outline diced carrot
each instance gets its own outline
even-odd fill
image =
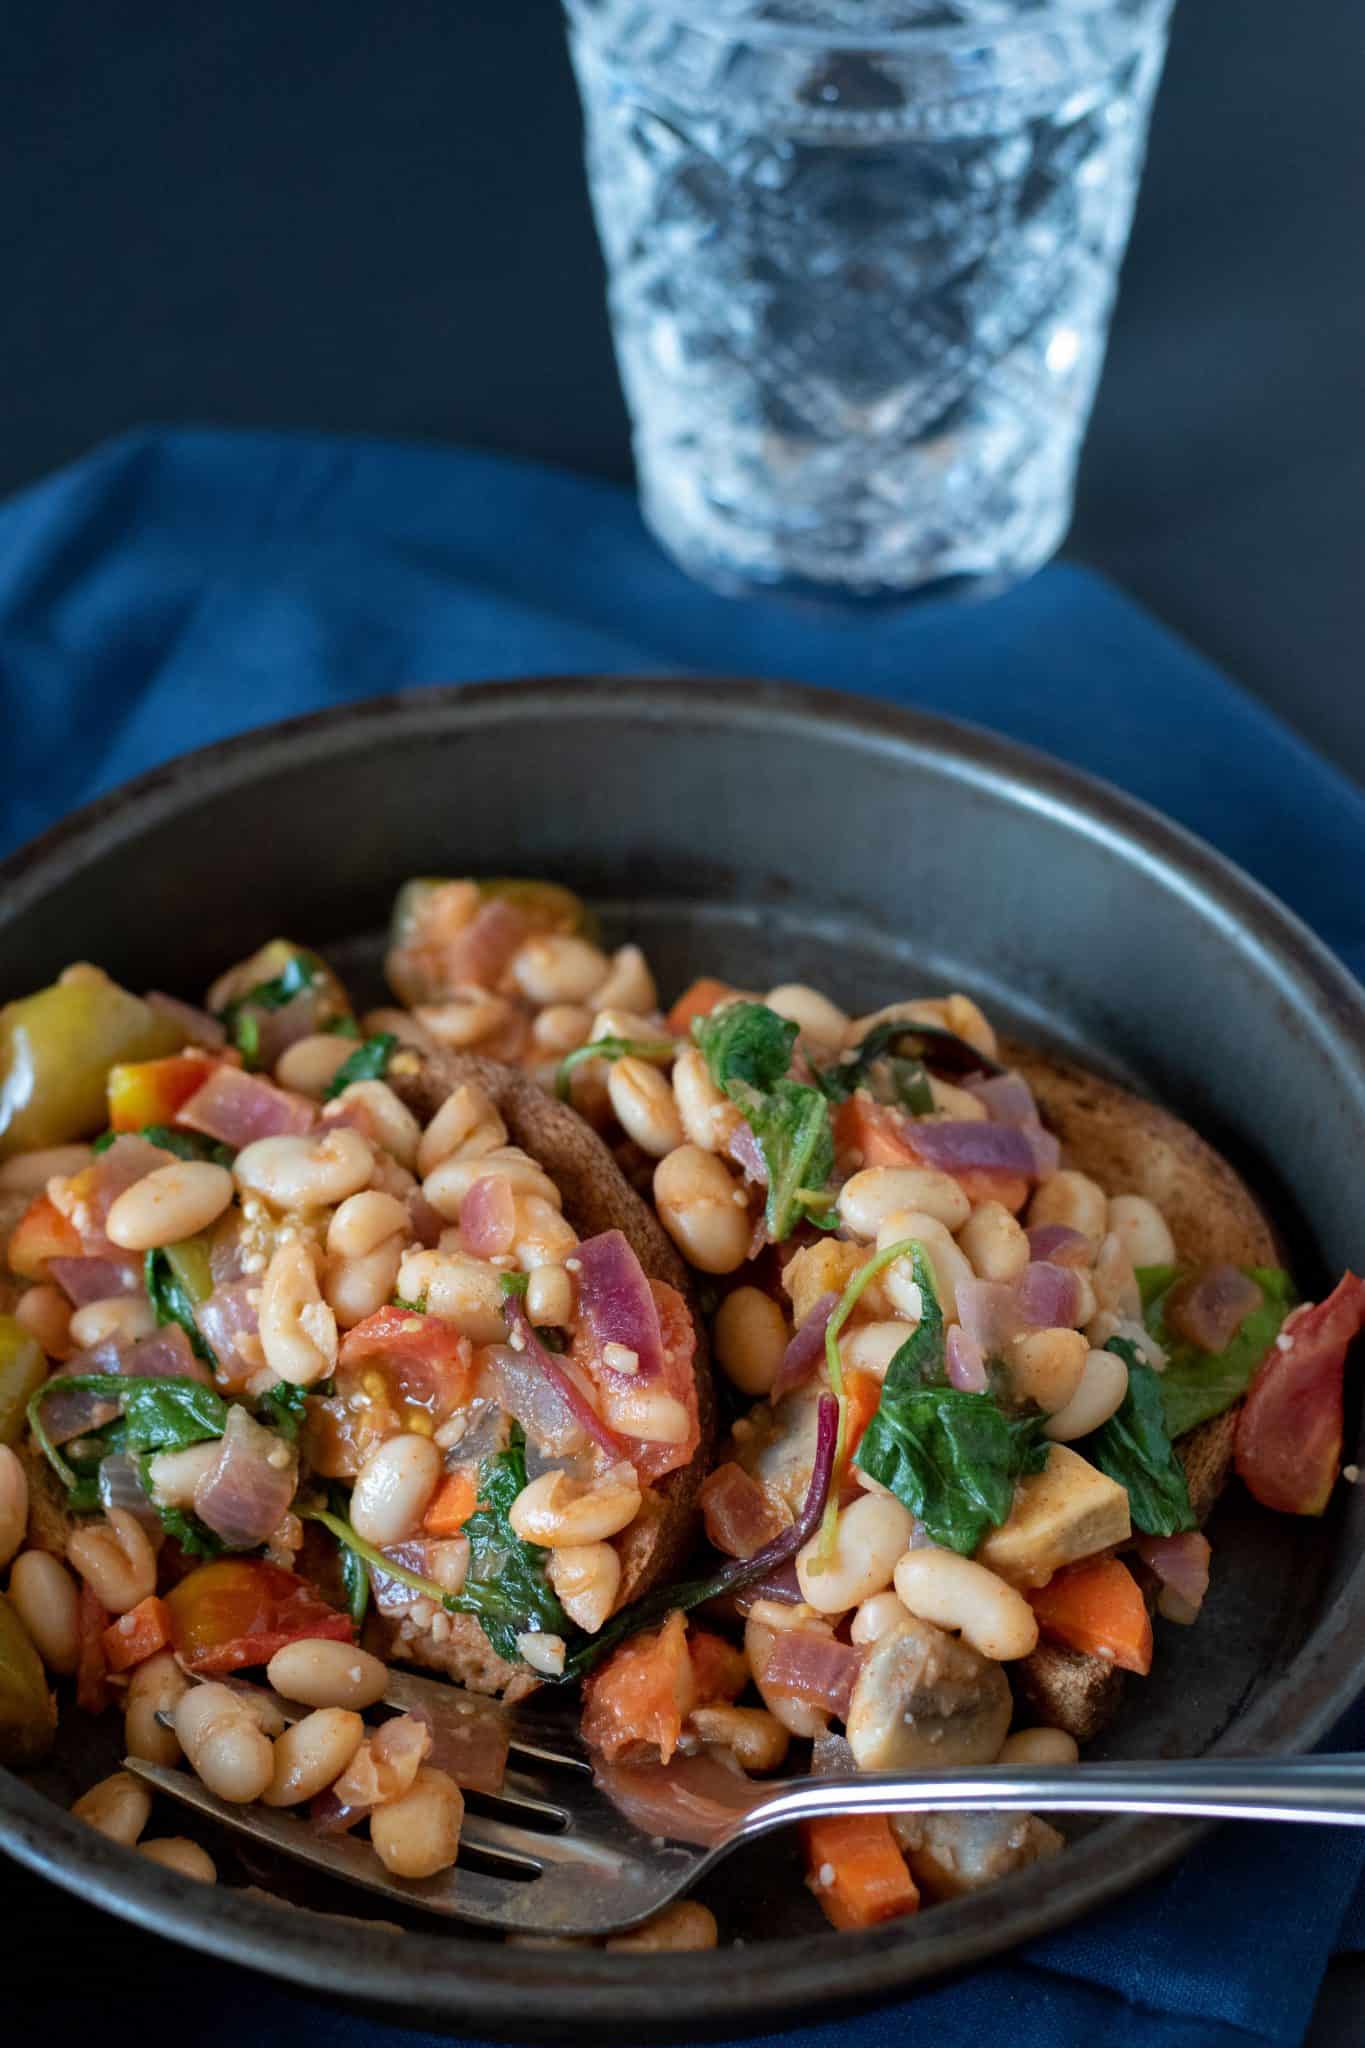
[[[842,1930],[864,1929],[917,1911],[919,1892],[885,1815],[858,1815],[815,1819],[802,1825],[808,1884],[833,1926]]]
[[[848,1403],[846,1429],[846,1456],[851,1456],[881,1403],[882,1383],[875,1374],[856,1368],[845,1368],[843,1372],[844,1388]]]
[[[743,1652],[719,1635],[693,1626],[688,1633],[688,1648],[695,1684],[695,1706],[734,1702],[748,1681],[748,1666]]]
[[[442,1479],[426,1510],[423,1520],[423,1529],[430,1535],[440,1537],[456,1535],[463,1527],[477,1507],[477,1485],[472,1472],[466,1468],[457,1468]]]
[[[855,1091],[834,1112],[832,1126],[836,1152],[840,1160],[864,1166],[902,1166],[916,1164],[916,1155],[898,1127],[898,1121],[884,1105],[877,1104],[864,1091]]]
[[[712,977],[702,977],[692,983],[677,1000],[667,1014],[667,1028],[674,1037],[688,1037],[693,1019],[709,1014],[723,999],[735,993],[730,986]]]
[[[59,1211],[48,1195],[44,1193],[35,1197],[20,1219],[9,1239],[6,1257],[10,1269],[18,1276],[32,1280],[47,1279],[47,1260],[51,1257],[79,1257],[83,1249],[81,1237],[73,1223]]]
[[[86,1713],[98,1715],[105,1711],[109,1701],[108,1668],[104,1636],[110,1617],[87,1583],[82,1583],[78,1606],[79,1653],[76,1677],[76,1697],[78,1706]]]
[[[171,1638],[168,1612],[163,1601],[153,1593],[126,1613],[116,1618],[102,1633],[101,1640],[108,1670],[121,1672],[141,1663],[167,1646]]]
[[[1141,1589],[1127,1567],[1118,1558],[1108,1557],[1069,1567],[1057,1573],[1047,1585],[1027,1594],[1043,1633],[1067,1647],[1111,1661],[1121,1668],[1145,1676],[1150,1669],[1153,1644],[1151,1621]]]
[[[206,1081],[217,1060],[203,1052],[192,1050],[169,1058],[113,1065],[107,1077],[108,1116],[111,1129],[122,1132],[137,1131],[150,1124],[168,1124],[191,1095]]]
[[[627,1756],[644,1760],[656,1755],[667,1763],[677,1746],[685,1719],[697,1701],[693,1666],[688,1653],[686,1619],[680,1611],[673,1612],[661,1629],[636,1635],[621,1645],[584,1683],[582,1730],[585,1740],[611,1760]]]

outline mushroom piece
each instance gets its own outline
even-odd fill
[[[937,1903],[977,1891],[1018,1870],[1056,1855],[1065,1847],[1065,1838],[1054,1828],[1034,1815],[1016,1812],[951,1812],[893,1816],[891,1826],[923,1897]]]
[[[1012,1696],[1003,1668],[936,1626],[908,1616],[870,1646],[854,1687],[846,1724],[846,1736],[860,1771],[884,1771],[968,1767],[995,1761],[1006,1738],[1012,1715]]]

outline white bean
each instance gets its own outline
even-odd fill
[[[108,1339],[129,1344],[149,1334],[157,1327],[155,1317],[146,1296],[127,1296],[96,1300],[78,1309],[69,1317],[69,1336],[76,1347],[82,1349],[92,1348]]]
[[[548,1678],[556,1679],[563,1676],[567,1647],[563,1637],[555,1633],[529,1630],[517,1634],[516,1643],[519,1656],[533,1670]]]
[[[845,1365],[884,1378],[892,1359],[911,1334],[915,1325],[905,1320],[872,1320],[846,1329],[840,1338],[840,1356]]]
[[[1027,1234],[1016,1218],[1002,1203],[993,1200],[979,1204],[958,1232],[958,1242],[979,1278],[997,1283],[1008,1283],[1020,1278],[1031,1257]]]
[[[67,1557],[107,1611],[116,1616],[127,1612],[156,1590],[156,1557],[145,1530],[128,1509],[110,1508],[106,1521],[79,1524],[67,1538]]]
[[[1017,1732],[1007,1738],[997,1759],[998,1764],[1006,1767],[1023,1768],[1036,1765],[1071,1765],[1079,1761],[1079,1747],[1074,1737],[1062,1729],[1053,1727],[1039,1727]]]
[[[707,1951],[718,1946],[718,1927],[712,1911],[698,1900],[687,1899],[676,1902],[632,1930],[609,1937],[603,1945],[608,1951],[629,1953],[661,1953]]]
[[[587,1003],[606,982],[610,964],[601,950],[587,941],[569,934],[545,934],[528,939],[519,949],[511,962],[511,973],[524,995],[539,1006],[569,1002]]]
[[[996,1661],[1012,1661],[1029,1655],[1038,1643],[1038,1625],[1031,1606],[1019,1592],[986,1567],[946,1549],[927,1547],[906,1552],[895,1567],[895,1591],[909,1613],[946,1629],[955,1630],[983,1656]]]
[[[449,1095],[426,1127],[419,1142],[416,1170],[425,1178],[443,1161],[469,1148],[474,1155],[508,1145],[508,1134],[505,1124],[486,1092],[475,1083],[463,1083]]]
[[[146,1786],[130,1772],[119,1771],[100,1781],[75,1802],[70,1811],[109,1839],[130,1847],[135,1845],[150,1816],[151,1796]]]
[[[784,1761],[789,1745],[789,1733],[768,1709],[721,1703],[694,1708],[688,1718],[688,1730],[708,1745],[728,1749],[744,1770],[752,1772],[772,1771]]]
[[[1038,1186],[1029,1204],[1028,1221],[1030,1225],[1061,1224],[1078,1231],[1087,1239],[1093,1259],[1107,1230],[1107,1198],[1098,1184],[1088,1176],[1075,1170],[1061,1170]]]
[[[763,1000],[767,1007],[789,1021],[796,1023],[803,1034],[828,1048],[842,1048],[849,1025],[848,1015],[820,992],[804,984],[783,984],[769,991]]]
[[[611,1386],[603,1392],[603,1407],[607,1421],[619,1434],[651,1443],[683,1444],[691,1434],[692,1422],[688,1409],[680,1399],[658,1387],[650,1385]]]
[[[822,1614],[841,1614],[889,1587],[897,1560],[906,1551],[914,1532],[914,1518],[900,1502],[888,1494],[880,1492],[862,1495],[841,1511],[833,1553],[825,1562],[820,1558],[821,1538],[818,1533],[796,1555],[796,1573],[805,1602]]]
[[[850,1629],[850,1640],[859,1647],[872,1643],[892,1629],[899,1629],[906,1618],[906,1610],[894,1590],[885,1590],[874,1595],[860,1604],[854,1616]]]
[[[440,1045],[456,1050],[466,1050],[486,1043],[511,1022],[515,1014],[511,1004],[504,998],[471,985],[453,991],[448,999],[438,1004],[416,1006],[414,1014],[419,1025]]]
[[[955,1120],[978,1121],[985,1120],[988,1115],[986,1105],[969,1091],[945,1081],[934,1075],[929,1075],[928,1082],[934,1110]]]
[[[157,1717],[161,1713],[172,1715],[190,1683],[169,1649],[144,1660],[130,1674],[124,1713],[125,1744],[128,1754],[171,1769],[181,1756],[180,1744],[173,1728],[165,1726]]]
[[[538,1052],[556,1061],[587,1041],[592,1030],[592,1012],[585,1006],[574,1004],[557,1004],[541,1010],[532,1024],[532,1040]]]
[[[678,1148],[658,1163],[653,1178],[654,1201],[661,1222],[690,1263],[705,1273],[722,1274],[735,1271],[746,1259],[751,1231],[747,1200],[741,1185],[715,1155],[689,1143]]]
[[[402,1234],[396,1234],[366,1254],[358,1257],[329,1256],[323,1277],[322,1288],[324,1298],[333,1312],[339,1329],[350,1329],[379,1311],[392,1299],[403,1254]]]
[[[423,1181],[423,1193],[430,1204],[448,1222],[458,1222],[463,1203],[474,1183],[484,1178],[498,1178],[507,1182],[515,1194],[539,1197],[559,1209],[563,1199],[553,1179],[519,1147],[506,1146],[472,1157],[462,1152],[443,1160]]]
[[[49,1283],[39,1283],[26,1289],[14,1310],[15,1318],[41,1346],[49,1359],[65,1359],[71,1350],[70,1329],[72,1314],[71,1304],[59,1288]]]
[[[676,1059],[672,1074],[672,1087],[686,1137],[691,1145],[710,1153],[720,1152],[742,1119],[740,1111],[712,1080],[700,1048],[687,1045]]]
[[[59,1558],[45,1551],[30,1549],[15,1557],[8,1588],[10,1601],[48,1669],[57,1675],[70,1676],[76,1672],[80,1651],[79,1596],[74,1578]]]
[[[8,1564],[23,1544],[27,1528],[29,1500],[28,1481],[22,1462],[13,1449],[6,1445],[0,1445],[0,1568]]]
[[[1088,1341],[1081,1332],[1060,1327],[1028,1332],[1013,1339],[1007,1347],[1007,1364],[1012,1386],[1021,1397],[1032,1400],[1049,1415],[1065,1410],[1075,1396],[1081,1384],[1089,1351]]]
[[[219,1460],[220,1440],[211,1440],[177,1450],[158,1453],[151,1458],[147,1470],[151,1496],[158,1507],[188,1510],[193,1507],[196,1487]]]
[[[1115,1414],[1125,1399],[1128,1387],[1128,1368],[1122,1357],[1108,1350],[1088,1350],[1077,1388],[1066,1405],[1050,1414],[1043,1433],[1053,1441],[1068,1443],[1088,1435]]]
[[[525,1541],[552,1549],[602,1542],[626,1528],[640,1510],[641,1496],[638,1477],[633,1467],[623,1461],[610,1468],[595,1482],[584,1482],[555,1467],[541,1474],[519,1493],[508,1513],[514,1532]]]
[[[260,1797],[273,1778],[273,1746],[240,1696],[225,1685],[211,1681],[190,1687],[174,1708],[175,1733],[192,1768],[210,1790],[229,1803],[246,1804]]]
[[[933,1273],[939,1303],[945,1323],[956,1319],[956,1287],[975,1278],[970,1264],[943,1223],[923,1211],[896,1211],[884,1218],[878,1228],[876,1243],[879,1251],[901,1240],[914,1240],[920,1244]],[[883,1289],[894,1307],[917,1323],[922,1309],[919,1287],[915,1281],[909,1253],[891,1263],[880,1276]]]
[[[328,1226],[326,1242],[328,1251],[345,1258],[363,1258],[395,1234],[410,1229],[406,1205],[394,1196],[370,1189],[348,1197],[336,1210]]]
[[[370,1836],[373,1847],[386,1869],[397,1876],[418,1879],[432,1876],[456,1862],[465,1803],[459,1789],[447,1774],[426,1765],[419,1767],[413,1786],[397,1799],[375,1809],[370,1818]]]
[[[627,1136],[651,1157],[662,1158],[685,1142],[683,1127],[670,1082],[657,1067],[638,1057],[624,1056],[609,1064],[607,1087],[611,1107]]]
[[[399,1271],[398,1290],[405,1300],[425,1300],[427,1311],[448,1322],[477,1345],[504,1341],[506,1330],[498,1271],[485,1261],[459,1251],[411,1250],[403,1256]]]
[[[930,1215],[953,1233],[968,1221],[971,1205],[959,1182],[947,1173],[928,1168],[876,1166],[860,1170],[845,1183],[838,1196],[837,1207],[842,1220],[855,1235],[866,1240],[874,1239],[882,1222],[893,1213],[912,1211]]]
[[[521,1269],[528,1272],[543,1265],[561,1265],[575,1250],[579,1242],[576,1230],[560,1213],[558,1202],[552,1203],[535,1194],[519,1194],[514,1197],[514,1229],[512,1251]]]
[[[142,1177],[119,1194],[110,1207],[105,1223],[106,1236],[119,1248],[139,1252],[177,1243],[205,1229],[226,1211],[233,1198],[233,1177],[224,1167],[205,1161],[177,1160]]]
[[[599,1008],[610,1007],[645,1013],[653,1012],[658,1007],[658,993],[656,983],[645,956],[637,945],[627,943],[612,955],[607,977],[594,992],[594,1001]]]
[[[46,1148],[17,1154],[0,1164],[0,1192],[42,1193],[52,1177],[68,1178],[91,1164],[94,1156],[89,1145],[70,1144]]]
[[[272,1780],[261,1796],[265,1805],[277,1807],[295,1806],[315,1797],[344,1773],[365,1735],[365,1724],[359,1713],[340,1707],[326,1707],[315,1710],[284,1730],[274,1743]]]
[[[137,1852],[151,1861],[171,1870],[181,1877],[208,1884],[217,1883],[217,1870],[212,1858],[199,1844],[186,1837],[157,1838],[139,1843]]]
[[[385,1441],[370,1453],[356,1478],[350,1502],[350,1517],[355,1530],[365,1541],[379,1546],[400,1542],[416,1532],[443,1473],[442,1454],[431,1438],[404,1432]]]
[[[330,1083],[340,1068],[356,1049],[353,1041],[334,1033],[307,1035],[286,1048],[274,1066],[274,1079],[279,1086],[317,1100],[324,1099]]]
[[[1176,1263],[1177,1253],[1174,1238],[1157,1204],[1137,1194],[1123,1194],[1110,1199],[1107,1206],[1107,1230],[1115,1234],[1134,1268]]]
[[[279,1210],[291,1210],[335,1205],[369,1185],[374,1166],[374,1155],[368,1140],[358,1131],[343,1125],[312,1135],[292,1134],[261,1138],[244,1147],[234,1162],[233,1175],[240,1189],[261,1197]]]
[[[317,1708],[342,1707],[359,1711],[380,1701],[388,1685],[388,1669],[380,1659],[350,1645],[328,1639],[299,1639],[278,1650],[267,1666],[267,1678],[273,1689],[285,1697]]]
[[[413,1113],[385,1081],[373,1078],[353,1082],[343,1089],[324,1113],[324,1119],[342,1116],[353,1108],[362,1111],[366,1126],[384,1149],[404,1167],[410,1169],[416,1164],[421,1128]]]
[[[531,1273],[525,1298],[527,1316],[535,1327],[565,1327],[571,1322],[574,1310],[575,1292],[573,1278],[564,1266],[552,1263],[538,1265]]]
[[[265,1273],[258,1310],[258,1333],[267,1363],[281,1380],[305,1387],[329,1376],[335,1366],[338,1350],[337,1324],[333,1310],[322,1298],[312,1253],[297,1241],[279,1244]]]
[[[741,1392],[755,1399],[769,1393],[775,1381],[791,1334],[779,1302],[759,1288],[745,1285],[732,1289],[721,1302],[713,1322],[714,1355],[729,1379]]]
[[[552,1550],[546,1570],[549,1581],[566,1612],[575,1623],[590,1633],[596,1633],[610,1615],[619,1590],[621,1571],[619,1555],[610,1543],[602,1540],[576,1545],[564,1545]]]

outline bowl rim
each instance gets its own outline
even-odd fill
[[[204,1894],[100,1835],[0,1768],[0,1845],[31,1870],[137,1925],[321,1993],[413,2019],[439,2017],[507,2038],[561,2038],[575,2026],[613,2022],[648,2040],[756,2032],[881,2002],[1060,1927],[1159,1873],[1204,1834],[1206,1823],[1111,1820],[1072,1846],[1041,1887],[1026,1870],[978,1896],[938,1909],[908,1937],[894,1925],[855,1936],[780,1937],[760,1948],[716,1950],[699,1970],[696,1958],[534,1950],[391,1932],[333,1917],[224,1889]],[[974,724],[879,700],[775,680],[668,673],[568,676],[403,689],[254,728],[171,758],[79,808],[0,860],[2,901],[20,910],[89,859],[113,851],[128,832],[279,767],[352,750],[385,729],[385,739],[550,712],[560,718],[600,717],[605,705],[644,719],[807,726],[914,758],[953,780],[1050,815],[1114,850],[1212,915],[1256,955],[1260,973],[1311,1016],[1321,1048],[1365,1090],[1365,993],[1324,944],[1268,890],[1192,833],[1108,782]],[[1310,1748],[1353,1700],[1365,1675],[1356,1646],[1365,1612],[1365,1558],[1358,1561],[1293,1663],[1213,1747],[1250,1754]]]

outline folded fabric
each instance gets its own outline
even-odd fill
[[[1365,859],[1365,796],[1260,707],[1099,578],[1064,564],[991,601],[863,610],[774,597],[728,600],[689,584],[652,545],[625,493],[526,464],[470,454],[312,437],[185,431],[130,435],[0,507],[0,676],[8,761],[1,837],[10,846],[78,803],[171,754],[259,723],[400,687],[528,674],[675,670],[787,676],[967,717],[1056,753],[1150,801],[1233,856],[1304,916],[1357,972],[1365,971],[1365,900],[1347,885]],[[913,2024],[943,2048],[974,2048],[1007,2036],[1017,2048],[1111,2036],[1145,2048],[1210,2048],[1299,2042],[1332,1947],[1365,1940],[1365,1907],[1352,1905],[1365,1863],[1361,1837],[1341,1831],[1244,1826],[1209,1835],[1174,1873],[1077,1927],[894,2009],[782,2037],[795,2048],[883,2048]],[[248,1994],[253,2042],[273,2048],[315,2024],[348,2048],[394,2048],[423,2037],[313,2007],[302,1997],[158,1947],[106,1921],[93,1942],[124,1982],[135,1942],[143,1988],[192,1986],[198,2043],[236,2042]],[[63,1905],[17,1870],[0,1872],[11,1958],[42,1956]],[[104,1971],[87,1968],[88,2013],[75,1986],[64,1991],[67,2022],[109,2030]],[[1365,1721],[1338,1733],[1340,1745],[1365,1740]]]

